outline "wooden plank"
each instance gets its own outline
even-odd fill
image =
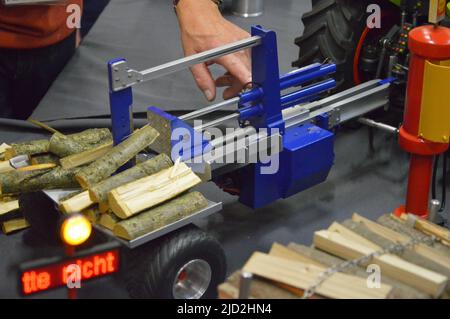
[[[113,143],[111,142],[89,150],[76,154],[70,155],[60,159],[61,166],[66,169],[72,168],[87,164],[92,162],[105,155],[108,151],[112,149]]]
[[[17,200],[12,200],[14,201],[10,201],[4,202],[6,201],[0,201],[0,215],[3,215],[13,211],[19,209],[19,201]]]
[[[147,177],[138,180],[117,188],[112,191],[108,194],[108,200],[111,210],[120,218],[125,219],[142,211],[151,208],[172,198],[182,193],[200,183],[201,179],[184,163],[179,164]]]
[[[369,240],[361,236],[344,226],[336,222],[335,222],[328,228],[328,232],[329,231],[341,234],[344,237],[359,243],[374,250],[375,251],[381,250],[381,247],[377,245]]]
[[[277,243],[274,243],[271,248],[269,255],[276,257],[284,258],[289,260],[302,262],[306,264],[311,264],[316,266],[323,267],[324,266],[313,259],[300,254],[295,251]]]
[[[367,263],[374,263],[379,265],[384,273],[394,278],[411,286],[422,290],[428,293],[434,297],[439,297],[443,292],[448,282],[448,278],[442,275],[411,263],[405,261],[397,256],[388,254],[385,254],[379,257],[376,257]],[[338,233],[327,231],[317,231],[314,236],[314,245],[319,248],[330,253],[345,259],[350,260],[358,258],[377,251],[360,243],[345,237]]]
[[[64,213],[73,213],[80,212],[85,209],[94,204],[94,202],[90,199],[89,192],[85,191],[72,197],[64,201],[63,201],[59,204],[60,210]]]
[[[19,219],[14,219],[7,221],[2,224],[2,230],[4,234],[10,234],[14,232],[22,230],[27,228],[30,226],[28,222],[23,218],[17,218]]]
[[[256,251],[244,267],[243,270],[268,279],[272,280],[301,289],[307,289],[314,284],[326,268],[310,265],[296,261],[287,260],[282,258],[267,255]],[[340,273],[336,273],[331,276],[316,289],[317,293],[326,297],[340,299],[370,299],[387,298],[391,290],[390,286],[382,284],[379,289],[371,289],[367,287],[366,279]]]

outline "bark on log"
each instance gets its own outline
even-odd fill
[[[380,278],[382,282],[393,287],[390,298],[395,299],[429,299],[430,296],[414,288],[404,284],[385,275]],[[344,262],[343,259],[333,256],[311,247],[291,243],[287,247],[301,254],[313,259],[322,264],[328,267],[334,266]],[[343,273],[352,274],[360,277],[367,278],[368,274],[364,268],[360,267],[355,267],[344,270]]]
[[[150,126],[146,126],[141,129],[137,130],[129,137],[124,141],[113,148],[105,155],[79,171],[76,177],[81,186],[86,189],[107,178],[113,174],[114,172],[133,158],[141,151],[151,144],[155,140],[159,133]]]
[[[93,206],[82,211],[82,213],[91,223],[96,224],[99,222],[100,214],[98,210],[98,207]]]
[[[46,153],[49,151],[49,147],[50,143],[48,139],[41,139],[43,140],[38,140],[11,144],[11,148],[5,150],[5,159],[8,160],[16,156],[21,155],[32,155]]]
[[[37,155],[31,157],[31,164],[35,165],[42,164],[50,164],[50,163],[58,165],[60,164],[59,158],[55,155],[50,153],[47,154]]]
[[[96,146],[80,153],[73,154],[60,159],[61,166],[66,169],[68,169],[84,165],[90,163],[103,156],[113,147],[113,142],[108,142],[110,143],[103,144],[99,146]]]
[[[95,185],[91,188],[89,190],[90,197],[94,202],[107,204],[108,200],[108,193],[112,190],[122,185],[124,185],[144,177],[149,176],[169,167],[172,166],[172,162],[168,155],[161,154],[148,160],[103,181]]]
[[[4,197],[7,193],[5,190],[5,186],[7,190],[10,186],[8,185],[19,185],[24,182],[35,177],[37,177],[51,171],[49,169],[45,169],[43,170],[37,170],[29,172],[24,172],[16,171],[16,170],[6,173],[0,174],[0,196]]]
[[[78,168],[74,169],[66,170],[61,167],[58,167],[45,173],[31,178],[25,178],[21,180],[0,180],[0,195],[32,192],[47,189],[74,188],[79,187],[74,175],[80,170]]]
[[[191,192],[178,197],[168,202],[157,207],[141,213],[135,217],[119,222],[114,229],[114,234],[119,237],[130,240],[163,227],[191,215],[196,212],[208,206],[208,202],[202,194],[198,192]]]
[[[72,155],[81,153],[86,151],[106,144],[111,143],[112,138],[110,133],[108,129],[90,129],[77,134],[69,135],[54,134],[50,140],[49,151],[54,154],[60,157],[66,157]]]

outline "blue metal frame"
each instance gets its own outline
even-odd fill
[[[252,60],[253,88],[249,91],[240,94],[239,110],[241,123],[247,121],[257,129],[268,129],[270,135],[274,128],[282,135],[284,148],[280,155],[280,170],[274,174],[264,176],[260,171],[264,165],[260,163],[248,165],[241,169],[239,173],[245,182],[242,186],[240,201],[253,208],[261,207],[281,198],[290,196],[325,180],[332,166],[334,158],[333,148],[334,134],[328,131],[328,119],[326,115],[318,117],[317,125],[308,124],[286,130],[282,114],[283,109],[317,99],[319,94],[336,87],[336,80],[330,79],[301,88],[294,92],[282,96],[282,90],[301,85],[335,72],[337,67],[333,64],[322,65],[317,63],[284,75],[280,77],[279,70],[276,33],[254,25],[251,30],[252,36],[259,36],[261,40],[260,44],[252,49]],[[113,135],[115,144],[119,143],[132,133],[132,88],[128,87],[115,92],[112,87],[114,63],[126,60],[117,58],[108,63],[109,79],[110,77],[109,90]],[[187,155],[194,156],[202,153],[209,144],[201,138],[195,138],[199,133],[186,123],[179,119],[155,107],[150,107],[149,110],[166,119],[172,130],[179,128],[187,129],[191,134],[191,140],[182,142],[186,145],[178,156],[185,160]],[[172,146],[181,141],[180,137],[171,141]],[[194,140],[201,140],[196,144]],[[190,150],[189,154],[183,151]]]

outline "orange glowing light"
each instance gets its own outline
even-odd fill
[[[67,244],[71,246],[76,246],[80,245],[86,241],[90,237],[92,230],[92,226],[88,219],[85,216],[77,214],[66,219],[63,223],[61,227],[61,237],[63,241]]]

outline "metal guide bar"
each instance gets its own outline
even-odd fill
[[[143,82],[176,72],[197,64],[206,62],[216,58],[230,54],[256,46],[261,43],[261,39],[258,35],[229,44],[180,59],[141,71],[129,69],[126,61],[118,61],[112,65],[112,87],[113,91],[119,91],[137,84]]]

